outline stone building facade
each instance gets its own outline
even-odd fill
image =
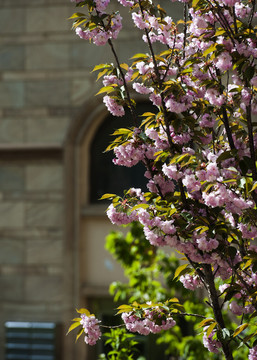
[[[118,267],[103,249],[104,237],[112,227],[104,214],[105,204],[90,204],[90,185],[89,180],[90,158],[90,145],[98,128],[108,114],[101,101],[94,96],[99,85],[91,71],[95,64],[110,61],[112,57],[107,47],[96,47],[78,38],[71,29],[71,23],[68,19],[74,11],[74,5],[67,0],[1,0],[0,9],[0,216],[0,358],[5,359],[6,330],[5,323],[11,321],[40,322],[53,322],[61,325],[61,360],[89,359],[85,345],[74,345],[74,337],[65,335],[71,320],[75,315],[75,308],[86,306],[89,300],[107,296],[109,282],[121,277]],[[125,61],[135,53],[144,50],[136,32],[121,7],[125,28],[115,45],[121,60]]]

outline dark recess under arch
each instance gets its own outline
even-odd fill
[[[127,110],[125,116],[121,118],[118,118],[111,115],[108,115],[96,132],[90,148],[90,203],[96,203],[103,194],[108,193],[114,193],[118,195],[123,195],[123,191],[133,187],[139,187],[146,191],[146,179],[144,176],[145,168],[141,163],[128,169],[127,167],[114,165],[112,161],[114,155],[112,151],[104,153],[105,150],[112,140],[111,134],[117,129],[123,127],[129,127],[133,126],[130,114]],[[136,111],[138,115],[142,114],[147,111],[156,112],[156,107],[149,103],[142,102],[137,104],[137,108]]]

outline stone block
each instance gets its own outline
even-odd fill
[[[24,46],[15,44],[17,45],[4,45],[0,46],[0,71],[11,70],[20,70],[24,69],[25,59],[25,50]]]
[[[25,132],[26,140],[29,144],[30,142],[37,143],[46,143],[50,144],[63,143],[67,130],[70,120],[68,117],[51,117],[45,118],[39,117],[31,118],[29,117],[26,121],[26,128]]]
[[[71,100],[73,106],[79,106],[86,102],[88,98],[97,93],[97,90],[100,84],[99,83],[97,84],[95,80],[91,78],[87,78],[89,79],[75,79],[72,81]]]
[[[22,166],[18,166],[4,165],[0,164],[0,191],[23,191],[25,188],[25,176],[24,167]]]
[[[63,295],[62,282],[62,278],[59,276],[27,276],[25,280],[25,299],[28,301],[48,302],[59,301],[61,300]]]
[[[44,81],[28,81],[25,85],[25,102],[26,106],[42,106],[40,107],[47,106],[66,106],[70,104],[70,85],[69,81],[65,80],[46,80]]]
[[[63,226],[63,207],[62,203],[47,202],[43,202],[39,203],[34,202],[26,204],[26,226],[31,227],[43,227],[41,228],[53,227],[57,228]]]
[[[20,34],[24,32],[25,30],[25,9],[18,8],[12,7],[8,8],[1,8],[0,15],[0,32],[2,35],[5,34]]]
[[[130,33],[125,33],[123,39],[118,41],[117,42],[116,46],[117,52],[120,62],[130,63],[130,58],[137,53],[140,53],[149,52],[148,45],[141,41],[141,36],[137,37],[133,37],[135,36],[128,34]]]
[[[34,45],[27,46],[26,51],[26,70],[50,70],[54,69],[58,70],[67,69],[69,64],[69,45],[65,44],[60,44],[56,43],[54,44],[46,43],[48,44]]]
[[[10,82],[4,81],[0,83],[0,106],[3,108],[8,107],[12,107],[16,108],[21,107],[24,105],[24,84],[21,82]]]
[[[22,240],[8,239],[4,239],[0,238],[0,249],[1,247],[0,256],[0,264],[21,264],[24,260],[25,256],[24,255],[24,249],[25,251],[24,243]]]
[[[23,202],[13,202],[3,201],[1,202],[0,203],[0,229],[3,228],[10,228],[14,229],[16,228],[20,228],[24,226],[25,214],[25,207]]]
[[[63,169],[61,165],[50,164],[48,165],[31,165],[27,166],[26,171],[26,189],[29,191],[57,191],[63,189]]]
[[[104,63],[113,62],[113,56],[109,47],[107,46],[96,46],[78,38],[78,39],[71,44],[71,52],[70,56],[71,60],[71,69],[83,69],[88,68],[86,69],[92,70],[96,64]]]
[[[59,6],[37,7],[26,8],[26,31],[29,33],[52,32],[56,32],[69,31],[71,27],[71,23],[68,19],[71,15],[70,8],[63,4]]]
[[[1,5],[4,6],[10,6],[20,7],[33,6],[44,5],[46,2],[46,0],[11,0],[1,0]]]
[[[0,143],[10,144],[13,143],[20,143],[24,142],[24,135],[25,131],[24,130],[25,126],[25,122],[21,119],[7,118],[4,118],[0,119]]]
[[[30,265],[32,264],[36,264],[40,265],[45,264],[57,265],[62,263],[63,254],[62,247],[62,240],[52,240],[46,239],[48,240],[28,240],[26,248],[26,263]]]
[[[0,300],[7,301],[22,301],[23,299],[23,294],[24,284],[23,277],[20,275],[17,274],[13,275],[1,275],[0,278],[0,290],[1,288],[0,295]]]

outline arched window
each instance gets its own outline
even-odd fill
[[[117,129],[123,127],[129,127],[133,126],[129,112],[126,112],[125,117],[119,118],[109,115],[99,127],[92,142],[90,149],[90,203],[96,203],[101,196],[106,193],[114,193],[118,195],[123,195],[123,190],[126,190],[132,187],[139,187],[146,191],[146,180],[144,176],[145,168],[142,164],[138,164],[130,168],[114,165],[112,161],[114,155],[112,151],[108,152],[104,152],[105,150],[112,140],[113,136],[109,136]],[[144,102],[137,105],[137,114],[142,114],[148,111],[156,111],[156,107],[148,103]]]

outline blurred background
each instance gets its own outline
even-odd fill
[[[102,312],[108,315],[110,306],[108,295],[108,286],[111,281],[122,279],[122,274],[118,266],[104,249],[104,238],[113,227],[105,215],[106,205],[96,200],[105,192],[114,192],[126,183],[130,186],[129,174],[124,172],[114,173],[110,158],[101,157],[102,152],[111,139],[109,135],[113,130],[123,124],[109,116],[100,98],[94,96],[101,84],[95,81],[95,74],[90,73],[95,65],[113,60],[108,46],[96,47],[78,38],[71,29],[71,20],[67,19],[77,10],[69,0],[1,0],[0,7],[0,248],[0,359],[27,360],[74,360],[91,359],[82,340],[75,345],[75,336],[65,337],[71,319],[77,316],[74,308],[87,307],[91,303],[98,304]],[[124,20],[124,29],[115,44],[121,63],[137,52],[147,51],[123,8],[112,1],[112,5],[120,9]]]

